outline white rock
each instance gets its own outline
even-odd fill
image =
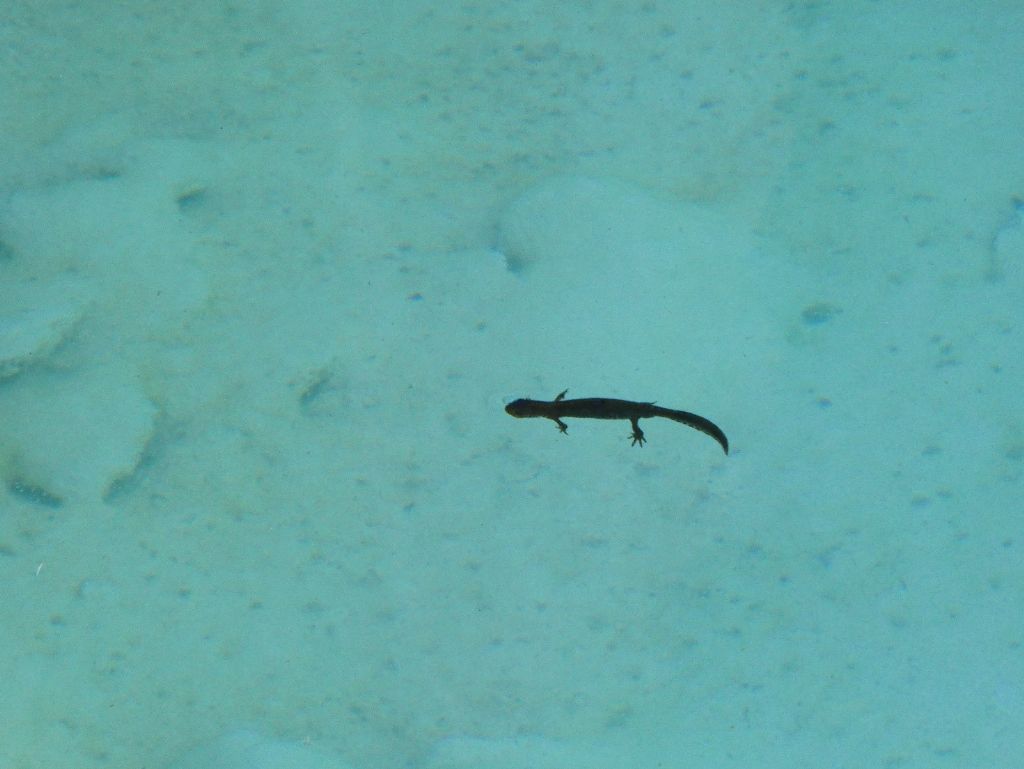
[[[629,764],[622,756],[604,746],[587,743],[573,743],[540,736],[520,736],[492,739],[469,737],[451,737],[443,739],[436,744],[427,759],[424,769],[565,769],[578,767],[588,769],[618,769]]]
[[[799,305],[800,283],[786,266],[760,252],[754,237],[743,223],[706,207],[657,196],[634,186],[613,180],[559,178],[543,182],[510,203],[501,216],[497,244],[511,271],[521,277],[521,295],[510,301],[505,314],[512,329],[546,329],[552,339],[540,345],[534,333],[523,334],[522,349],[514,336],[508,346],[509,370],[528,361],[531,372],[557,373],[559,383],[533,397],[553,397],[564,386],[582,382],[598,385],[597,371],[610,370],[614,384],[642,398],[645,383],[688,383],[671,391],[689,398],[699,395],[696,387],[721,388],[713,377],[724,377],[737,363],[738,351],[768,346],[757,341],[773,334],[780,316]],[[635,382],[625,375],[637,371]]]
[[[28,366],[45,360],[70,333],[81,316],[85,303],[81,285],[65,280],[57,280],[42,285],[29,281],[21,281],[4,287],[0,300],[0,380],[14,376]]]
[[[138,374],[132,366],[111,364],[77,372],[51,371],[16,378],[5,388],[0,403],[0,468],[5,483],[17,482],[38,489],[55,498],[72,501],[97,501],[105,495],[114,482],[131,474],[135,469],[152,434],[156,409],[139,384]]]
[[[1024,278],[1024,223],[1019,215],[1013,223],[999,230],[994,241],[997,267],[1007,281],[1018,282]]]
[[[271,740],[253,731],[240,730],[222,736],[207,744],[195,748],[171,764],[167,769],[349,769],[345,763],[320,751],[313,746],[295,742]]]

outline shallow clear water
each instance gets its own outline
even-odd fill
[[[285,6],[12,4],[4,24],[0,101],[0,765],[17,769],[149,766],[161,769],[820,767],[1015,767],[1024,764],[1020,491],[1024,462],[1021,319],[1024,293],[1021,13],[1001,3],[822,4],[601,3],[367,6],[310,0]],[[628,422],[569,418],[566,436],[545,419],[512,420],[503,409],[515,397],[549,400],[568,387],[568,396],[650,401],[710,417],[730,438],[728,458],[709,437],[663,418],[643,421],[647,446],[630,447]]]

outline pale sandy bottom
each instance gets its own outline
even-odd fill
[[[80,18],[71,6],[43,18],[26,5],[13,16],[0,206],[0,766],[16,769],[150,766],[159,769],[519,769],[701,767],[1014,767],[1024,764],[1024,569],[1020,549],[1024,158],[1019,149],[1021,62],[1005,7],[926,3],[884,15],[874,4],[717,12],[711,8],[484,6],[442,12],[417,3],[369,14],[311,1],[285,11],[231,15],[206,4],[183,19],[158,8]],[[502,408],[513,397],[551,398],[568,387],[570,395],[650,400],[709,416],[730,435],[730,457],[704,435],[661,419],[644,423],[648,446],[630,448],[627,422],[571,421],[567,437],[545,420],[511,420]]]

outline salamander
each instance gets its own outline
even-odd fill
[[[628,419],[632,425],[631,445],[642,445],[647,441],[637,422],[640,418],[664,417],[689,426],[710,436],[719,443],[727,456],[729,451],[728,439],[722,430],[710,420],[689,412],[660,407],[651,402],[637,402],[607,398],[565,399],[566,389],[552,401],[540,401],[528,399],[517,399],[507,404],[505,410],[509,415],[519,418],[541,417],[553,420],[562,434],[567,432],[568,427],[561,418]]]

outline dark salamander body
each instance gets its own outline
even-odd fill
[[[728,455],[728,440],[723,431],[708,419],[689,412],[664,408],[648,402],[637,402],[606,398],[564,399],[567,391],[563,391],[552,401],[539,401],[527,399],[517,399],[506,406],[505,411],[516,418],[541,417],[553,420],[563,434],[568,428],[561,418],[626,419],[632,423],[632,445],[643,445],[646,439],[638,424],[640,418],[663,417],[687,425],[714,438]]]

